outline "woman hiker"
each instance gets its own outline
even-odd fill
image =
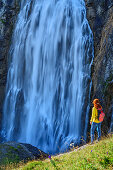
[[[95,127],[96,129],[97,127],[98,137],[98,142],[100,140],[101,134],[101,123],[103,120],[105,115],[102,110],[102,106],[100,104],[99,99],[94,99],[93,101],[94,107],[92,109],[92,116],[90,121],[91,127],[91,144],[93,144],[94,138]],[[99,115],[99,111],[101,111],[101,114],[99,118]]]

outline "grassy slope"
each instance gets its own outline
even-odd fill
[[[104,169],[102,170],[109,169],[113,169],[113,133],[112,136],[110,136],[107,138],[102,139],[101,141],[92,145],[87,145],[78,149],[76,149],[71,152],[55,156],[53,156],[51,160],[49,159],[47,159],[43,161],[35,161],[27,163],[28,164],[21,163],[17,169],[26,170],[34,169],[41,170],[49,170],[60,169],[58,170],[66,169],[70,170],[77,169],[83,170],[88,169],[94,170],[99,169],[97,170]],[[10,167],[12,169],[14,169],[14,167]],[[9,166],[7,167],[9,168]]]

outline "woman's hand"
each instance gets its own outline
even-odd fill
[[[90,120],[90,125],[92,125],[92,122]]]

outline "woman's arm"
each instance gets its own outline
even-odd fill
[[[95,108],[93,106],[92,110],[92,114],[90,122],[91,125],[92,123],[92,122],[95,117]]]

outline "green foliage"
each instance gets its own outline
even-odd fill
[[[38,161],[33,161],[35,162],[32,162],[24,167],[23,170],[29,170],[33,169],[37,166],[42,164],[42,162],[41,161],[37,162]]]
[[[1,151],[0,155],[3,157],[0,159],[0,165],[5,165],[5,166],[11,163],[19,163],[20,159],[18,155],[18,149],[12,146],[6,146],[8,145],[4,146],[6,145],[3,146],[7,147],[6,151],[7,149],[7,152],[3,154]]]
[[[66,153],[61,155],[51,157],[53,158],[51,159],[47,159],[43,161],[36,161],[28,162],[27,164],[23,163],[20,166],[19,164],[17,170],[29,170],[33,169],[38,170],[60,170],[64,169],[69,170],[80,170],[78,169],[84,170],[88,169],[95,170],[103,170],[107,169],[108,170],[113,169],[113,133],[110,137],[103,139],[97,143],[95,141],[95,144],[91,145],[90,144],[85,146],[81,149],[76,149],[71,152]],[[13,166],[12,169],[14,169]]]
[[[13,154],[9,152],[6,154],[6,157],[2,158],[1,165],[7,165],[11,163],[19,163],[20,159],[19,161],[19,156],[15,154]]]
[[[75,169],[79,169],[83,170],[88,169],[96,170],[103,169],[101,170],[108,169],[112,169],[113,167],[113,135],[109,138],[104,139],[99,142],[94,144],[95,145],[88,145],[83,149],[75,150],[71,152],[69,152],[60,156],[55,156],[50,159],[43,161],[37,161],[37,164],[35,161],[35,165],[32,161],[32,163],[28,163],[25,167],[26,169],[22,168],[25,170],[27,170],[27,168],[37,169],[42,170],[57,170],[68,169],[66,170]]]

